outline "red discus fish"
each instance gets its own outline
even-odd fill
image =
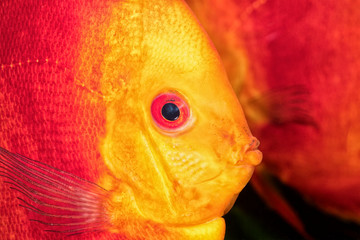
[[[288,207],[277,195],[264,185],[263,174],[276,175],[280,180],[299,191],[305,199],[327,212],[360,224],[360,128],[358,123],[360,119],[359,75],[360,53],[360,17],[359,13],[360,1],[310,0],[293,1],[279,0],[210,0],[208,1],[188,1],[213,40],[224,62],[231,82],[243,106],[251,127],[262,143],[262,148],[265,158],[262,170],[253,183],[262,195],[302,232],[301,225]]]
[[[63,239],[69,235],[76,235],[75,239],[220,239],[224,238],[225,224],[221,216],[230,209],[238,194],[249,180],[256,165],[261,161],[261,153],[257,150],[258,140],[250,133],[240,105],[212,44],[184,2],[179,0],[135,1],[110,0],[106,1],[28,1],[4,1],[0,5],[1,34],[0,43],[0,173],[2,180],[0,187],[0,239]]]

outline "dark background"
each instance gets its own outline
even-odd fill
[[[240,194],[233,208],[225,217],[227,229],[225,239],[228,240],[247,240],[270,239],[284,239],[299,240],[304,238],[300,235],[275,212],[267,206],[263,200],[259,197],[249,183]],[[301,196],[293,190],[277,181],[276,183],[285,198],[295,210],[304,224],[307,231],[314,239],[335,240],[360,239],[360,226],[353,223],[344,221],[322,212],[318,210],[313,206],[302,200]]]

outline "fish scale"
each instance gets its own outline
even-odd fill
[[[30,1],[6,1],[0,8],[1,33],[0,38],[0,98],[0,154],[1,180],[8,183],[0,185],[0,212],[3,217],[0,221],[0,232],[5,233],[5,240],[15,236],[20,239],[64,239],[66,235],[77,234],[73,239],[223,239],[225,229],[223,213],[230,208],[234,198],[249,180],[255,167],[261,160],[261,153],[255,148],[248,152],[239,151],[254,140],[249,130],[240,105],[229,83],[216,51],[188,7],[181,0],[137,1],[101,0],[89,1]],[[183,114],[184,122],[166,132],[156,123],[152,105],[161,94],[167,97],[169,93],[179,98],[179,107],[188,107],[189,115]],[[176,153],[184,157],[185,164],[176,165]],[[242,137],[221,139],[231,134]],[[238,163],[238,159],[250,159],[256,160]],[[223,170],[219,176],[217,169]],[[176,141],[176,148],[171,148]]]

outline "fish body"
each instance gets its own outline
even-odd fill
[[[181,1],[4,1],[1,6],[0,65],[0,118],[1,174],[13,188],[1,183],[1,213],[0,230],[3,239],[62,239],[67,234],[80,234],[75,238],[94,239],[222,239],[226,227],[221,216],[230,209],[238,194],[251,177],[254,168],[261,160],[261,153],[257,150],[258,142],[250,133],[240,105],[229,83],[214,47],[185,3]],[[22,199],[27,207],[20,207],[14,188],[25,195]],[[165,104],[180,111],[163,112]],[[34,216],[34,221],[29,221],[28,215]],[[69,219],[66,214],[77,217]]]
[[[360,23],[359,15],[354,10],[360,6],[359,1],[284,1],[279,0],[237,1],[213,1],[188,1],[213,40],[225,64],[231,82],[238,95],[252,129],[262,143],[264,158],[263,171],[278,178],[284,183],[292,187],[302,194],[305,199],[326,212],[345,219],[360,223],[360,180],[359,176],[360,172],[360,130],[357,123],[360,119],[359,79]]]

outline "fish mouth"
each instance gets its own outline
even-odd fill
[[[248,164],[254,166],[256,166],[260,164],[263,156],[261,151],[258,150],[258,148],[260,144],[259,140],[255,137],[251,137],[250,143],[244,146],[240,159],[234,164],[237,166]]]
[[[236,157],[234,157],[238,160],[232,160],[230,165],[228,165],[225,167],[221,169],[215,174],[211,177],[195,183],[200,184],[206,182],[211,181],[217,178],[225,172],[227,168],[233,168],[234,164],[236,166],[234,167],[247,166],[254,166],[254,167],[260,164],[263,156],[261,151],[258,148],[260,144],[259,140],[255,137],[252,136],[249,143],[244,146],[240,152],[235,153]]]
[[[257,150],[253,150],[246,152],[243,158],[243,160],[237,161],[239,162],[235,165],[241,165],[245,163],[249,164],[253,166],[256,166],[260,164],[263,156],[261,151]]]
[[[260,143],[258,139],[254,137],[251,137],[251,139],[250,143],[244,146],[240,154],[238,152],[236,155],[241,157],[237,157],[238,160],[232,161],[232,163],[220,169],[217,173],[210,177],[206,179],[204,179],[195,183],[196,185],[211,181],[218,178],[219,177],[225,172],[230,169],[232,169],[235,165],[235,167],[239,167],[250,166],[255,167],[261,163],[263,156],[262,152],[258,149],[258,145],[259,147]],[[238,195],[238,193],[235,194]]]
[[[242,150],[242,154],[240,154],[240,158],[238,160],[235,164],[236,167],[249,167],[253,169],[253,168],[261,163],[263,157],[262,152],[258,150],[260,143],[258,139],[254,137],[251,137],[250,142],[246,145],[244,146]],[[229,201],[224,210],[224,215],[229,212],[235,203],[241,190],[239,191],[234,193],[234,194]]]

